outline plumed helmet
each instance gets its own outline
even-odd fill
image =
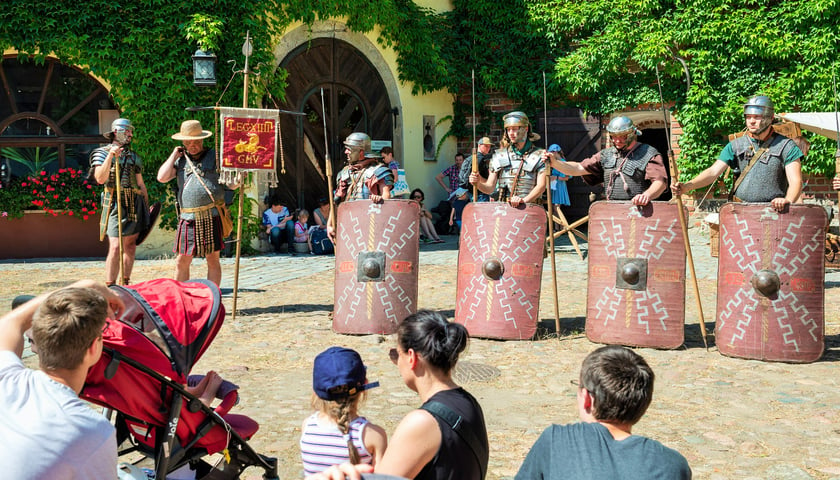
[[[370,137],[366,134],[361,132],[354,132],[349,135],[344,141],[344,145],[353,148],[358,148],[363,150],[366,152],[370,152],[371,148],[371,141]]]
[[[515,111],[507,114],[503,116],[504,126],[506,128],[510,126],[523,126],[527,127],[531,125],[528,116],[523,112],[519,111]]]

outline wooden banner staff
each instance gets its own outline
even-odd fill
[[[475,98],[475,79],[474,70],[471,70],[471,83],[472,105],[472,114],[473,132],[472,141],[473,145],[472,152],[472,166],[471,171],[474,175],[478,173],[477,147],[476,132]],[[478,191],[477,184],[473,184],[472,189],[473,201],[477,201],[478,196]]]
[[[553,227],[554,221],[552,195],[550,186],[551,178],[550,152],[549,154],[548,163],[545,167],[546,187],[547,218],[549,234],[549,252],[552,271],[552,282],[556,333],[559,340],[560,336],[559,304],[557,286],[557,271],[556,267],[554,234]],[[544,121],[544,128],[546,151],[549,145],[548,138],[547,105],[547,96],[546,77],[545,72],[542,72],[543,80]]]
[[[238,211],[234,278],[233,295],[233,309],[232,318],[235,319],[237,311],[238,286],[242,239],[242,224],[244,216],[243,212],[244,206],[245,187],[247,174],[241,176],[238,188],[239,199],[238,200]],[[249,60],[253,50],[249,30],[242,48],[242,52],[245,57],[245,62],[243,72],[243,103],[242,108],[248,108],[248,102]]]
[[[684,206],[681,195],[676,195],[675,198],[678,209],[678,216],[682,232],[688,263],[693,281],[693,285],[699,316],[701,334],[705,348],[708,350],[707,335],[698,282],[695,270],[688,231],[687,221],[684,215]],[[657,82],[660,99],[660,103],[664,117],[668,148],[668,155],[670,174],[672,179],[679,180],[679,173],[673,151],[671,145],[671,135],[670,122],[664,102],[659,71],[659,65],[656,65]]]
[[[123,156],[122,154],[118,157],[114,154],[115,168],[115,175],[116,179],[115,186],[115,191],[117,206],[117,219],[118,239],[119,269],[118,278],[116,282],[119,285],[124,285],[124,254],[122,226],[121,190],[121,181],[120,162]],[[120,149],[124,149],[124,145],[121,145]]]
[[[835,178],[840,178],[840,113],[838,113],[837,96],[836,75],[834,71],[832,73],[833,86],[834,102],[836,127],[837,139],[835,157]],[[838,208],[840,208],[840,191],[838,191]]]
[[[335,210],[335,203],[333,187],[333,170],[329,152],[326,120],[326,116],[323,87],[320,90],[321,100],[325,150],[324,149],[325,170],[327,178],[329,202],[330,204],[330,215],[327,220],[328,224],[327,226],[334,232],[336,227],[335,222],[336,217]]]

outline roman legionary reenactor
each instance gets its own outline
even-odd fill
[[[546,184],[543,150],[533,144],[539,137],[532,129],[527,115],[522,112],[511,112],[503,117],[505,132],[500,147],[490,159],[488,177],[484,178],[479,171],[470,174],[470,183],[486,194],[498,192],[498,202],[469,203],[463,211],[459,254],[457,296],[455,321],[465,325],[472,336],[506,339],[529,339],[535,334],[539,311],[540,283],[542,272],[546,223],[545,211],[539,203]]]
[[[611,146],[580,162],[552,161],[552,167],[566,175],[581,176],[590,185],[603,184],[607,201],[592,203],[589,212],[589,239],[586,333],[590,340],[602,343],[661,348],[678,348],[684,341],[686,251],[681,236],[677,205],[654,201],[667,188],[667,175],[662,155],[653,147],[638,141],[639,131],[628,116],[616,116],[607,125]]]
[[[331,209],[327,232],[334,241],[336,252],[335,308],[333,318],[333,329],[339,333],[393,333],[402,319],[417,311],[417,271],[419,256],[419,206],[411,200],[390,199],[394,180],[391,170],[379,161],[379,156],[371,151],[371,138],[366,134],[357,132],[349,135],[344,142],[347,165],[338,173],[334,199],[338,207]]]
[[[760,94],[749,99],[744,106],[745,133],[732,139],[722,151],[713,165],[686,183],[673,182],[672,191],[676,194],[710,185],[729,167],[736,175],[729,202],[720,208],[720,249],[718,269],[716,343],[721,353],[732,356],[763,360],[794,362],[811,362],[821,357],[824,347],[824,267],[823,254],[827,217],[821,206],[795,204],[802,190],[801,165],[802,152],[795,142],[773,130],[774,106],[770,98]]]
[[[109,239],[109,247],[106,259],[106,284],[116,284],[122,262],[122,284],[129,283],[135,257],[138,235],[147,228],[148,218],[148,196],[142,176],[143,164],[139,156],[130,148],[133,137],[134,128],[128,119],[118,118],[112,122],[110,131],[104,134],[112,143],[93,150],[90,155],[90,164],[95,180],[105,186],[101,199],[102,215],[100,222],[100,241],[107,235]],[[116,190],[118,180],[120,188],[120,201],[118,207]],[[119,181],[116,175],[119,170]],[[120,252],[123,258],[120,262]]]

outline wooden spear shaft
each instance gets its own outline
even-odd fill
[[[684,213],[684,206],[681,195],[676,195],[676,203],[678,207],[678,216],[683,236],[684,246],[691,275],[693,282],[693,287],[699,315],[699,325],[704,346],[708,351],[707,336],[705,322],[693,257],[690,244],[687,223]],[[660,98],[660,102],[664,118],[668,144],[668,154],[670,174],[672,179],[679,179],[679,173],[671,145],[671,135],[670,120],[664,102],[659,71],[659,65],[656,66],[657,81]]]
[[[238,198],[237,232],[234,279],[233,294],[233,309],[232,318],[236,319],[240,262],[241,255],[242,235],[242,230],[245,189],[247,174],[242,176],[238,190],[239,200]],[[243,74],[244,78],[243,85],[243,108],[248,108],[249,61],[251,44],[249,31],[247,32],[245,45],[243,47],[243,53],[245,56],[245,62]]]
[[[552,281],[556,333],[558,340],[560,337],[559,304],[557,286],[557,274],[555,254],[555,242],[553,225],[554,223],[552,195],[551,188],[551,174],[550,153],[547,166],[546,164],[544,171],[546,180],[546,193],[547,215],[549,238],[549,253],[552,272]],[[543,74],[544,114],[544,131],[546,148],[548,145],[547,98],[546,76],[544,71]]]
[[[121,191],[121,180],[120,161],[122,157],[122,153],[119,157],[114,154],[115,178],[116,176],[115,189],[115,193],[117,205],[117,218],[118,240],[119,269],[118,278],[116,282],[119,286],[124,284],[124,261],[123,257],[124,253],[123,243],[122,224]]]
[[[472,159],[471,171],[473,174],[477,174],[478,170],[476,130],[475,101],[475,79],[474,70],[471,70],[471,81],[472,103],[472,114],[473,132],[472,141],[473,145],[472,152]],[[478,193],[477,184],[473,184],[472,189],[473,201],[477,201],[477,195]]]

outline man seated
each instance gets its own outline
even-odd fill
[[[651,403],[654,385],[654,373],[643,358],[632,350],[619,346],[604,346],[589,354],[583,361],[578,385],[577,400],[581,423],[566,425],[553,425],[547,428],[532,447],[516,476],[516,480],[569,478],[578,480],[597,479],[623,480],[662,479],[691,479],[691,471],[685,458],[679,453],[654,440],[631,434],[631,429],[642,417]]]
[[[0,450],[0,463],[3,469],[3,477],[17,480],[40,479],[93,479],[114,480],[117,476],[117,450],[115,430],[107,419],[78,398],[89,368],[97,362],[102,352],[102,336],[108,320],[124,309],[123,302],[103,285],[90,281],[80,281],[69,287],[37,297],[0,318],[0,437],[4,446]],[[22,362],[23,334],[32,326],[31,337],[38,349],[40,371],[27,369]]]

